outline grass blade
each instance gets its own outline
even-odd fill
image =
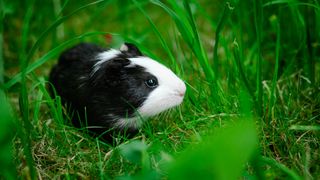
[[[237,42],[234,42],[234,58],[236,62],[237,68],[239,72],[241,82],[245,85],[244,86],[254,101],[255,96],[254,93],[254,92],[250,84],[249,85],[249,80],[246,78],[243,66],[241,62],[242,62],[240,56],[239,50],[239,46],[238,46]]]
[[[41,112],[41,106],[43,98],[43,93],[39,90],[38,90],[36,99],[33,112],[33,119],[34,123],[38,125],[39,123],[39,119]]]
[[[273,0],[275,1],[265,2],[267,3],[263,4],[263,7],[267,7],[269,6],[282,4],[286,4],[290,3],[290,5],[299,6],[306,6],[314,8],[316,11],[320,11],[320,7],[317,1],[315,1],[315,4],[311,3],[297,2],[296,2],[289,0]]]
[[[46,86],[46,82],[45,82],[44,78],[37,78],[38,85],[37,83],[37,85],[39,89],[39,95],[41,91],[41,95],[42,93],[43,98],[47,103],[47,104],[51,111],[50,112],[53,118],[54,119],[55,119],[58,125],[63,125],[65,122],[63,117],[63,113],[62,111],[63,109],[61,104],[60,97],[55,95],[55,98],[53,99],[52,100],[51,96],[47,90]]]
[[[274,23],[276,30],[277,39],[276,40],[276,47],[275,49],[276,53],[275,61],[276,59],[275,65],[273,77],[272,82],[271,92],[270,96],[270,100],[268,110],[268,116],[269,122],[271,121],[271,117],[272,109],[273,109],[275,104],[276,94],[275,92],[277,83],[279,67],[279,62],[280,44],[281,37],[280,30],[280,25],[278,21],[278,19],[274,19]]]
[[[258,44],[257,51],[257,64],[256,71],[257,69],[256,76],[256,100],[258,105],[257,107],[257,111],[260,117],[261,116],[262,116],[263,105],[262,94],[262,55],[261,51],[262,33],[263,33],[262,26],[263,23],[262,4],[261,0],[255,0],[254,3],[254,21],[256,34],[257,40],[256,40]]]
[[[24,147],[24,154],[26,159],[27,165],[29,171],[28,172],[31,179],[35,179],[36,176],[34,162],[31,149],[32,128],[30,119],[29,118],[29,101],[27,84],[26,79],[26,72],[27,62],[26,55],[27,39],[29,31],[29,27],[30,23],[33,13],[34,2],[33,0],[30,2],[28,2],[28,6],[23,24],[21,43],[22,45],[19,61],[20,59],[21,82],[21,85],[19,101],[19,106],[22,117],[23,126],[20,127],[20,133],[19,133],[22,143]]]
[[[304,125],[306,126],[302,125],[293,125],[288,129],[292,130],[307,131],[320,131],[320,126],[310,126]]]
[[[14,137],[16,128],[14,122],[16,120],[12,113],[12,110],[9,103],[8,104],[8,99],[5,94],[3,90],[0,89],[0,143],[0,174],[1,178],[8,179],[18,179],[17,174],[16,167],[14,163],[14,162],[13,145],[12,141]]]
[[[288,168],[282,164],[273,159],[266,157],[262,157],[261,160],[265,163],[270,165],[279,169],[285,173],[291,178],[289,179],[297,180],[301,180],[301,178],[293,171]]]
[[[4,4],[3,0],[0,0],[0,85],[4,83],[4,67],[3,50],[3,23],[5,22],[3,22],[5,14],[4,9]]]
[[[97,148],[98,152],[99,164],[99,177],[100,177],[99,179],[103,180],[104,178],[103,168],[103,164],[100,148],[100,143],[98,139],[96,139]]]
[[[213,57],[213,68],[216,76],[218,76],[219,73],[218,72],[219,63],[218,54],[218,48],[220,39],[220,35],[225,23],[226,23],[227,20],[232,9],[231,8],[229,2],[227,2],[224,7],[223,13],[222,14],[218,22],[215,34],[215,42],[213,52],[214,56]]]

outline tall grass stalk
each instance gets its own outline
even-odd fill
[[[104,175],[103,168],[103,164],[100,148],[100,143],[98,139],[96,139],[97,151],[98,151],[99,165],[99,170],[100,174],[99,175],[101,180],[105,179],[104,178],[104,176],[103,173]]]
[[[62,110],[63,110],[60,97],[58,96],[56,96],[53,100],[47,90],[46,83],[46,81],[42,78],[38,78],[37,80],[38,82],[37,86],[38,86],[40,95],[43,96],[46,101],[48,106],[49,106],[51,115],[52,115],[53,119],[55,119],[58,125],[63,125],[64,123],[63,113]],[[48,86],[52,86],[50,83]],[[34,112],[35,114],[37,113],[35,112]]]
[[[276,88],[277,84],[279,67],[279,56],[281,47],[280,46],[281,38],[280,25],[279,21],[276,16],[273,22],[276,30],[276,36],[277,36],[276,40],[275,57],[275,65],[273,77],[272,82],[271,92],[269,100],[268,115],[269,123],[271,119],[271,114],[275,105],[275,100],[277,96],[275,92],[276,92]]]
[[[226,2],[223,12],[218,22],[217,27],[215,31],[215,42],[213,52],[213,68],[216,76],[218,77],[218,70],[219,64],[218,53],[218,49],[220,38],[221,33],[226,22],[232,10],[232,7],[230,7],[230,2]]]
[[[53,0],[54,10],[55,16],[58,17],[62,11],[63,10],[61,5],[61,1],[59,0]],[[62,39],[64,36],[64,27],[63,23],[61,24],[56,29],[56,36],[53,36],[59,38],[57,39]],[[66,2],[68,2],[67,0]],[[65,7],[64,5],[63,7]]]
[[[169,1],[170,5],[174,8],[172,9],[168,7],[168,6],[161,2],[157,0],[152,0],[151,2],[156,5],[160,7],[168,13],[175,23],[177,28],[181,35],[181,36],[195,56],[197,58],[200,65],[204,72],[205,76],[209,83],[210,82],[214,82],[215,75],[209,63],[207,55],[200,40],[199,34],[196,26],[194,20],[194,18],[191,11],[189,2],[187,1],[183,1],[183,7],[181,7],[179,3],[176,1]]]
[[[4,5],[4,4],[3,0],[0,0],[0,88],[2,88],[4,81],[4,67],[3,50],[3,25],[4,27],[3,23],[5,22],[3,22],[5,14]]]
[[[35,99],[35,103],[33,113],[33,121],[35,125],[39,125],[39,121],[41,112],[41,108],[43,97],[43,92],[40,90],[38,90],[37,93],[37,95]],[[35,87],[34,88],[35,90]]]
[[[239,2],[233,6],[235,13],[237,21],[238,22],[234,22],[231,18],[231,25],[235,35],[232,48],[233,61],[235,69],[235,73],[236,72],[234,76],[239,78],[235,78],[237,82],[237,80],[241,83],[240,87],[244,90],[250,95],[247,100],[250,100],[247,102],[251,102],[255,105],[251,107],[256,107],[258,106],[257,102],[255,98],[255,94],[254,89],[248,78],[249,75],[246,74],[246,70],[244,66],[245,60],[244,56],[243,55],[243,51],[244,51],[246,46],[245,46],[243,38],[244,34],[243,32],[244,32],[248,31],[242,26],[241,21],[245,15],[245,14],[242,13],[244,9],[241,9],[241,3]],[[230,4],[226,4],[231,11],[231,9]],[[250,58],[252,56],[248,55],[246,55]],[[251,50],[252,53],[255,50]],[[234,84],[230,84],[231,87]],[[245,104],[243,101],[241,104]]]
[[[312,46],[313,42],[317,35],[314,33],[310,27],[311,25],[312,27],[314,23],[313,20],[317,18],[316,17],[315,15],[313,19],[307,16],[309,14],[317,15],[316,14],[311,7],[307,6],[305,8],[304,16],[304,20],[306,24],[305,28],[306,36],[306,42],[307,60],[308,62],[306,63],[307,67],[307,70],[309,79],[313,85],[315,82],[315,62],[314,49]],[[316,31],[316,28],[315,29]]]
[[[241,82],[244,86],[247,91],[250,95],[252,100],[255,102],[255,95],[253,90],[245,74],[242,62],[244,62],[241,60],[239,46],[237,42],[235,41],[233,45],[234,45],[233,49],[234,58],[235,62],[238,72],[240,78],[239,78]],[[255,105],[257,105],[256,102]]]
[[[20,111],[22,114],[22,118],[23,126],[18,127],[18,132],[20,136],[22,143],[24,146],[23,151],[24,149],[24,154],[26,159],[27,165],[29,169],[29,175],[31,179],[35,179],[36,175],[35,167],[32,153],[31,149],[31,145],[32,131],[33,128],[31,124],[31,119],[29,119],[29,102],[27,82],[26,77],[27,61],[26,56],[27,44],[29,29],[30,22],[33,14],[34,0],[30,0],[32,1],[28,2],[28,7],[26,13],[25,18],[23,22],[22,35],[21,43],[20,60],[21,81],[21,87],[19,100],[20,106]]]
[[[6,14],[5,9],[5,4],[3,0],[0,0],[0,103],[0,145],[0,165],[1,169],[0,172],[0,176],[5,179],[17,179],[17,174],[14,163],[13,159],[12,146],[12,141],[14,134],[12,129],[13,127],[14,118],[12,114],[12,110],[8,102],[8,100],[3,88],[4,78],[4,69],[3,46],[3,36],[4,22],[4,18]]]
[[[163,36],[161,34],[154,23],[151,18],[144,10],[141,6],[136,0],[132,0],[134,3],[142,13],[147,19],[152,28],[159,40],[163,49],[165,50],[168,55],[170,60],[172,64],[175,68],[175,71],[179,74],[181,73],[179,68],[171,51]]]
[[[263,28],[262,30],[263,20],[263,16],[262,1],[260,0],[254,0],[254,8],[253,6],[254,12],[254,20],[256,36],[257,40],[256,39],[257,45],[257,55],[256,74],[256,92],[257,110],[259,116],[262,116],[263,111],[262,88],[262,56],[261,47]]]
[[[15,118],[12,114],[12,109],[9,103],[8,104],[8,99],[6,96],[5,92],[0,88],[0,103],[1,101],[0,108],[0,145],[1,143],[0,150],[0,177],[3,179],[17,179],[17,172],[14,161],[13,148],[12,149],[13,143],[12,139],[13,139],[15,135],[14,132],[15,134],[14,128],[15,130],[14,122]]]

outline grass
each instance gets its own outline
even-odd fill
[[[20,1],[0,0],[0,133],[0,177],[6,179],[35,179],[39,178],[92,179],[196,179],[320,179],[320,173],[320,105],[319,73],[320,69],[320,6],[317,0],[235,1],[222,1],[188,0],[179,2],[175,1],[126,1],[102,0],[93,2],[68,0],[38,1],[40,0]],[[144,53],[169,67],[185,81],[188,87],[185,99],[181,106],[150,119],[134,139],[107,144],[65,124],[60,97],[51,98],[46,88],[51,85],[47,82],[50,69],[64,49],[82,41],[93,42],[105,46],[118,48],[123,41],[134,42]]]

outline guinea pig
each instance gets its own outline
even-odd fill
[[[52,69],[49,77],[49,81],[54,87],[56,94],[60,96],[63,104],[67,106],[67,109],[71,109],[70,114],[74,126],[79,127],[84,127],[96,135],[106,134],[111,137],[113,133],[121,134],[126,133],[130,135],[136,134],[143,123],[147,118],[158,114],[168,109],[176,106],[182,103],[186,89],[185,83],[168,68],[154,60],[148,57],[143,55],[135,45],[128,43],[124,43],[119,50],[103,48],[93,44],[87,43],[81,43],[63,52],[59,58],[58,63]]]

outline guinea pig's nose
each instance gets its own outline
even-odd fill
[[[177,90],[177,94],[182,97],[184,97],[186,90],[184,87],[183,89],[181,89]]]
[[[181,92],[178,92],[178,95],[182,97],[184,97],[185,93],[185,91]]]

